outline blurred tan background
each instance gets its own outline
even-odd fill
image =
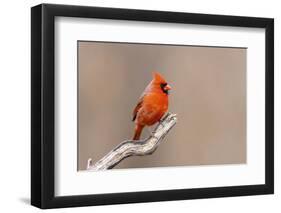
[[[165,138],[163,142],[152,155],[140,157],[129,157],[114,168],[135,168],[173,166],[228,164],[237,164],[246,163],[246,48],[227,48],[188,46],[159,45],[116,43],[78,41],[79,106],[78,145],[78,170],[85,170],[88,158],[92,158],[94,162],[101,158],[122,141],[133,138],[134,125],[132,121],[132,112],[142,92],[152,78],[152,71],[157,71],[161,73],[172,87],[169,97],[169,111],[178,115],[178,123]],[[148,131],[144,129],[142,138],[148,135]]]

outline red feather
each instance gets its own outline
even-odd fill
[[[168,92],[171,88],[160,74],[154,73],[153,79],[147,87],[140,98],[138,103],[133,112],[133,121],[135,121],[135,132],[133,140],[139,140],[142,131],[145,126],[150,126],[160,121],[163,115],[167,112],[168,108]]]

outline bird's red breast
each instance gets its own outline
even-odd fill
[[[135,121],[135,131],[134,140],[139,140],[142,129],[146,126],[150,126],[160,121],[163,115],[167,112],[168,108],[168,93],[171,88],[167,83],[165,79],[158,73],[154,73],[153,79],[146,88],[139,100],[139,101],[133,112],[133,121]]]

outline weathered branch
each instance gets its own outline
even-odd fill
[[[94,164],[92,164],[92,158],[88,159],[87,170],[93,171],[106,170],[112,168],[118,164],[124,159],[131,156],[142,156],[152,154],[156,150],[160,143],[164,138],[169,131],[176,123],[177,119],[175,114],[168,113],[156,127],[153,132],[152,136],[151,136],[145,140],[141,140],[137,141],[131,140],[125,141],[121,143],[101,159]]]

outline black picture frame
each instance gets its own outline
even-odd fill
[[[264,18],[202,14],[172,12],[108,8],[96,7],[42,4],[31,8],[31,204],[43,209],[50,208],[71,207],[97,205],[129,203],[162,201],[203,198],[210,198],[266,194],[270,194],[274,193],[274,19]],[[54,61],[55,57],[54,50],[54,21],[56,16],[109,19],[154,22],[230,26],[258,28],[264,28],[266,33],[265,74],[266,91],[265,146],[265,184],[257,185],[235,186],[216,187],[210,188],[186,189],[121,193],[104,194],[63,196],[58,197],[54,196],[55,182],[54,158],[55,122],[55,87],[54,82],[55,74]]]

